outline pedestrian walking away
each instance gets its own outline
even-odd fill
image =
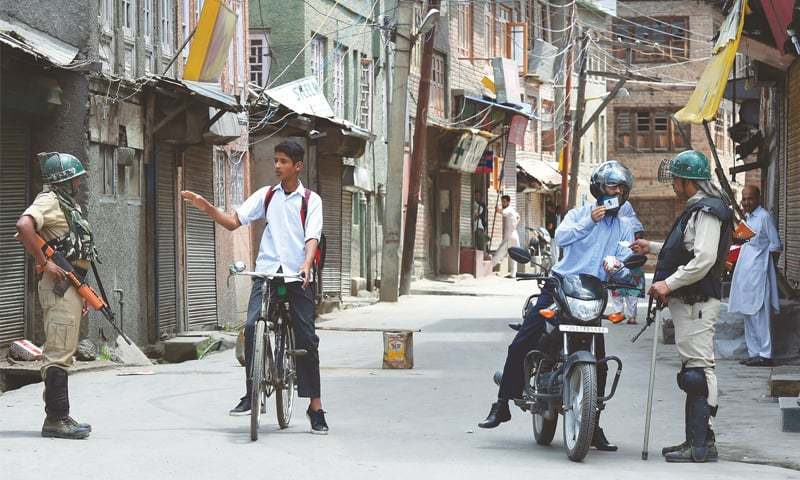
[[[685,408],[685,442],[661,450],[667,462],[703,462],[716,461],[718,457],[714,433],[710,423],[718,410],[718,398],[714,351],[714,331],[719,312],[722,289],[721,280],[732,231],[733,213],[729,206],[730,201],[711,180],[711,172],[708,160],[703,153],[689,150],[663,161],[659,168],[659,180],[664,183],[671,183],[678,198],[686,202],[685,209],[675,222],[663,244],[642,239],[634,241],[633,249],[637,254],[658,253],[658,259],[650,295],[669,307],[674,324],[676,345],[682,366],[677,375],[678,386],[686,393]]]
[[[327,434],[328,427],[322,407],[318,349],[319,339],[315,332],[314,318],[313,265],[322,233],[322,202],[320,196],[305,188],[298,177],[304,166],[304,149],[294,141],[283,141],[275,147],[274,162],[276,176],[280,183],[257,190],[234,212],[222,212],[197,193],[182,191],[180,195],[229,231],[263,218],[267,220],[261,241],[254,271],[261,273],[283,273],[287,275],[303,275],[304,281],[286,279],[296,348],[306,350],[307,354],[297,357],[298,396],[311,399],[306,412],[311,424],[311,433]],[[255,325],[260,314],[263,279],[257,278],[253,281],[245,328],[245,394],[231,411],[231,415],[249,415],[251,408],[253,345]]]
[[[37,244],[37,234],[72,265],[79,280],[83,280],[96,256],[95,244],[89,224],[84,217],[81,207],[83,196],[82,180],[87,175],[83,165],[74,155],[53,152],[38,154],[45,188],[17,221],[18,238],[35,260],[38,277],[38,295],[43,313],[45,341],[43,351],[44,363],[40,371],[44,382],[45,419],[41,432],[41,436],[68,439],[83,439],[89,437],[91,425],[75,421],[70,415],[68,376],[78,344],[81,318],[85,312],[85,303],[63,269],[47,258]]]
[[[496,207],[496,212],[502,214],[502,241],[500,245],[493,255],[492,262],[493,267],[500,264],[503,259],[507,257],[509,247],[519,247],[520,243],[517,227],[520,220],[520,215],[510,203],[511,199],[508,195],[501,196],[501,207]],[[510,274],[510,278],[515,278],[517,271],[517,264],[509,256],[508,265]]]
[[[747,186],[742,193],[742,208],[746,212],[745,223],[755,235],[742,246],[733,274],[728,310],[732,313],[741,313],[745,315],[745,335],[749,357],[741,363],[750,366],[773,366],[770,327],[771,314],[780,312],[780,305],[775,265],[773,260],[777,261],[781,251],[781,245],[778,233],[772,218],[768,211],[761,206],[760,191],[756,186]]]
[[[635,239],[629,223],[621,221],[618,216],[619,206],[625,203],[633,186],[633,177],[628,168],[616,161],[609,161],[598,166],[591,176],[591,191],[598,202],[570,210],[555,231],[555,243],[565,251],[562,260],[551,269],[553,275],[566,275],[589,274],[604,281],[608,278],[607,270],[616,267],[605,261],[607,257],[626,258],[632,253],[628,246]],[[541,340],[546,331],[547,323],[558,325],[558,316],[548,320],[538,312],[553,304],[553,298],[548,294],[544,293],[539,296],[536,306],[530,309],[513,341],[509,345],[496,402],[492,404],[488,417],[478,425],[482,428],[494,428],[511,418],[508,401],[522,397],[525,376],[524,369],[524,357],[532,350],[539,350]],[[597,422],[591,445],[600,450],[616,451],[618,447],[609,443],[600,427],[600,413],[605,406],[599,401]],[[597,398],[605,396],[607,369],[605,362],[597,365]],[[606,357],[605,344],[602,336],[597,336],[596,358]],[[606,208],[607,204],[616,204],[616,208]]]

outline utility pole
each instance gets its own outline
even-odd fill
[[[578,178],[580,168],[581,146],[583,119],[585,108],[585,92],[587,77],[588,43],[589,39],[589,33],[585,31],[582,34],[581,45],[579,53],[579,62],[580,66],[577,97],[576,111],[572,129],[572,145],[569,171],[570,175],[569,182],[567,210],[574,208],[576,203],[577,195]]]
[[[393,302],[398,301],[398,289],[400,258],[400,245],[403,203],[402,192],[404,156],[407,92],[411,53],[411,31],[413,15],[413,3],[407,0],[395,0],[386,4],[393,4],[396,13],[395,32],[395,55],[389,117],[387,181],[385,208],[385,216],[383,226],[383,240],[380,297],[380,301]]]
[[[568,181],[569,144],[563,140],[569,130],[569,115],[572,78],[572,30],[565,27],[573,22],[568,21],[568,10],[574,2],[566,0],[558,0],[552,4],[559,10],[551,19],[554,37],[554,43],[560,53],[556,59],[555,63],[558,67],[561,74],[556,76],[557,83],[561,83],[564,87],[556,86],[554,98],[557,111],[561,107],[563,117],[553,118],[557,125],[555,150],[558,160],[562,160],[561,171],[562,175],[561,190],[561,214],[566,214]]]
[[[410,173],[405,221],[405,227],[403,231],[402,259],[400,281],[400,296],[409,294],[413,268],[418,208],[418,199],[427,140],[427,121],[432,70],[432,60],[434,47],[435,27],[425,37],[421,63],[420,80],[418,89],[415,124],[413,139],[413,148],[411,158]]]

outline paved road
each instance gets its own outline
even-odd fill
[[[74,417],[92,422],[95,432],[89,440],[75,442],[39,438],[42,415],[41,385],[34,385],[0,395],[0,478],[11,479],[35,472],[56,474],[63,479],[101,475],[115,480],[153,478],[291,478],[414,478],[561,478],[566,475],[592,475],[594,479],[720,478],[755,478],[760,480],[800,478],[800,471],[731,462],[701,465],[668,465],[657,452],[663,444],[682,439],[682,399],[673,393],[674,380],[660,382],[650,462],[640,460],[649,343],[647,334],[635,347],[624,346],[634,327],[614,327],[610,347],[626,362],[621,386],[604,419],[607,435],[622,447],[618,453],[591,452],[582,464],[569,463],[561,447],[560,429],[552,447],[538,447],[533,443],[529,416],[515,409],[513,421],[489,432],[476,428],[496,393],[490,375],[500,365],[512,333],[504,324],[518,316],[523,298],[511,281],[499,285],[494,296],[414,296],[396,305],[377,305],[340,313],[325,325],[422,328],[415,338],[416,368],[403,371],[380,370],[382,346],[380,333],[321,331],[324,400],[332,432],[326,437],[309,435],[304,402],[297,402],[293,426],[282,432],[277,428],[271,403],[260,441],[249,442],[249,419],[226,416],[241,394],[243,372],[230,351],[213,355],[201,361],[152,367],[150,376],[119,376],[130,369],[82,374],[70,378]]]

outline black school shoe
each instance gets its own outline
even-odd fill
[[[237,406],[230,410],[229,414],[232,416],[240,416],[249,415],[251,411],[251,400],[249,395],[241,398]]]
[[[327,435],[329,430],[328,426],[325,419],[325,413],[322,409],[315,411],[311,411],[310,407],[306,412],[308,418],[309,418],[311,426],[311,433],[319,435]]]

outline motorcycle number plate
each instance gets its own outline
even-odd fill
[[[606,327],[585,326],[571,325],[559,325],[559,331],[564,332],[583,333],[606,334],[608,333],[608,328]]]

